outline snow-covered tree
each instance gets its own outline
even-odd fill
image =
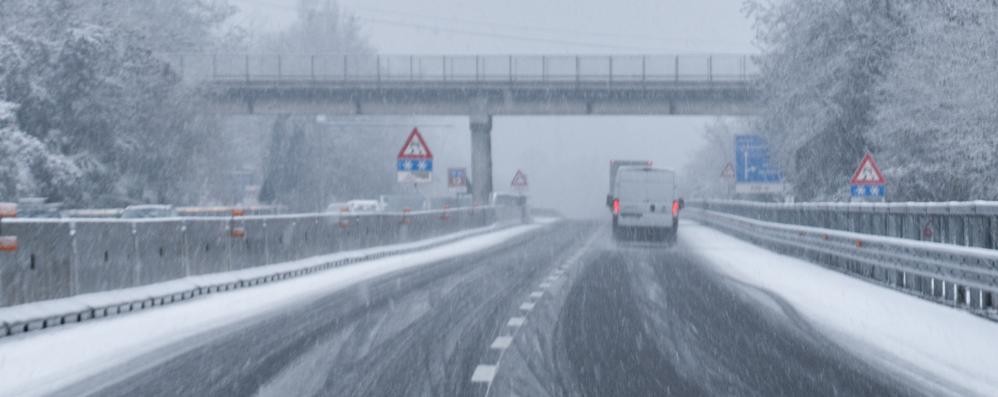
[[[787,0],[775,2],[749,1],[747,7],[751,15],[757,17],[758,37],[763,53],[758,59],[762,73],[763,110],[756,129],[767,136],[796,195],[804,200],[840,198],[847,192],[846,185],[856,162],[866,150],[873,150],[865,133],[873,123],[876,87],[889,66],[890,56],[900,35],[895,0],[856,1],[844,0]]]

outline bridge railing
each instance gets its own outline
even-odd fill
[[[603,56],[541,55],[368,55],[343,54],[166,54],[167,59],[186,80],[201,81],[296,82],[510,82],[647,82],[651,83],[684,82],[743,82],[753,80],[759,73],[759,68],[750,55],[625,55]]]
[[[998,319],[994,301],[998,296],[998,252],[993,245],[998,225],[998,202],[857,204],[817,203],[783,204],[720,200],[692,200],[688,203],[690,217],[746,240],[790,254],[894,288],[939,302],[964,308],[975,313]],[[926,227],[936,231],[925,234]]]

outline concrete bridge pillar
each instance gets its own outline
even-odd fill
[[[492,118],[491,114],[482,116],[470,116],[471,143],[471,159],[472,167],[471,179],[473,200],[481,205],[487,205],[493,189],[492,176],[491,140]]]

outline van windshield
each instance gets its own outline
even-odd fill
[[[617,193],[618,197],[623,201],[670,201],[673,197],[673,174],[664,171],[648,170],[637,170],[620,172]]]

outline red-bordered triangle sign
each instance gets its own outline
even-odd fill
[[[528,185],[527,177],[521,170],[517,170],[517,171],[512,180],[511,185],[513,187],[527,187]]]
[[[728,178],[735,178],[735,172],[731,162],[727,162],[721,172],[721,177]]]
[[[432,159],[433,157],[432,153],[421,134],[419,133],[418,128],[414,128],[408,137],[405,143],[398,154],[398,158],[403,159]]]
[[[849,184],[856,185],[881,185],[886,184],[886,180],[876,162],[870,153],[866,153],[851,179]]]

